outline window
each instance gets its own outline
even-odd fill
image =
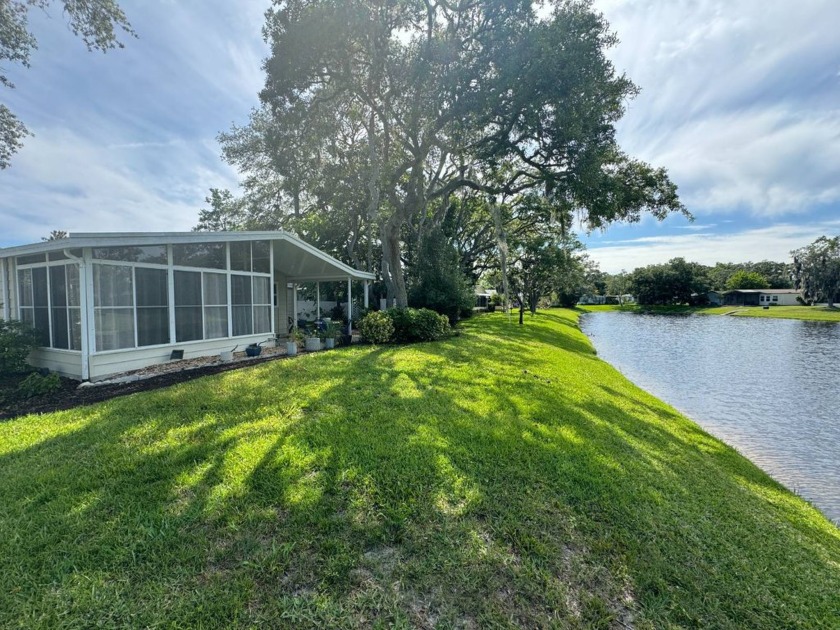
[[[50,267],[50,301],[52,320],[52,347],[74,350],[81,350],[81,316],[79,267],[74,264]]]
[[[230,268],[234,271],[238,271],[270,274],[270,251],[271,245],[270,241],[235,241],[230,243]]]
[[[135,267],[136,291],[137,346],[144,346],[166,344],[170,342],[170,336],[168,302],[168,270],[140,267]]]
[[[96,331],[96,349],[100,351],[135,347],[134,288],[132,268],[128,266],[116,266],[95,264],[93,268],[94,294],[94,324]]]
[[[174,273],[175,311],[176,335],[176,342],[182,342],[203,339],[202,295],[201,272],[176,271]]]
[[[235,241],[230,243],[230,266],[231,270],[249,272],[252,270],[251,257],[251,243],[248,241]]]
[[[81,317],[81,298],[79,265],[71,264],[65,266],[67,278],[67,301],[69,325],[70,343],[70,349],[75,350],[81,350],[82,344]]]
[[[252,271],[255,273],[271,273],[270,264],[270,255],[271,241],[254,241],[252,244]]]
[[[253,325],[251,276],[231,275],[232,301],[232,311],[233,335],[238,336],[252,334],[254,329]]]
[[[47,284],[47,267],[18,270],[18,284],[20,304],[20,320],[36,329],[40,346],[50,346],[49,308]]]
[[[168,264],[168,258],[166,246],[162,245],[157,246],[113,247],[97,248],[93,249],[93,258],[98,259],[127,262],[133,262],[164,265]]]
[[[775,295],[771,297],[773,302],[777,302],[778,301],[778,297],[779,296]]]
[[[38,333],[40,345],[59,349],[81,350],[81,325],[79,271],[76,264],[18,270],[18,285],[20,300],[20,319],[35,328]]]
[[[51,311],[52,331],[51,346],[54,348],[69,349],[70,345],[69,322],[67,299],[67,276],[65,266],[54,266],[49,268],[50,281],[49,286],[49,298]]]
[[[204,339],[211,339],[228,337],[228,320],[227,275],[222,273],[208,273],[203,273],[204,301]]]
[[[232,295],[233,331],[234,336],[253,334],[267,333],[271,331],[271,279],[267,277],[231,275]]]
[[[22,256],[18,256],[16,259],[16,264],[20,266],[21,265],[26,265],[31,264],[42,263],[46,262],[46,255],[42,253],[43,254],[34,254]]]
[[[199,267],[204,268],[227,269],[226,252],[225,243],[197,243],[195,244],[179,244],[173,245],[173,261],[176,266]]]
[[[267,333],[271,331],[271,278],[254,276],[253,279],[253,291],[254,333]]]

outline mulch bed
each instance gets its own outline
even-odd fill
[[[79,381],[61,377],[62,389],[41,397],[0,404],[0,420],[5,420],[33,413],[47,413],[90,404],[129,394],[156,389],[210,375],[246,367],[274,360],[286,358],[286,354],[272,354],[229,363],[216,363],[200,367],[184,368],[174,371],[169,371],[143,379],[124,383],[105,384],[79,388]],[[7,377],[0,380],[0,387],[12,385],[12,379]]]

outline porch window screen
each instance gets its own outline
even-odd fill
[[[139,267],[135,269],[136,291],[137,331],[137,346],[145,346],[167,344],[170,340],[170,334],[168,310],[168,275],[166,269],[158,269]]]
[[[252,334],[254,330],[253,321],[252,304],[253,306],[252,295],[251,276],[231,275],[232,299],[233,335],[236,336]]]
[[[111,350],[135,347],[134,296],[133,268],[126,266],[98,265],[93,265],[94,295],[94,323],[96,331],[96,350]]]
[[[175,271],[174,273],[175,309],[176,333],[176,341],[181,342],[203,339],[202,289],[201,272]]]
[[[20,319],[35,328],[38,333],[41,345],[58,349],[81,350],[81,320],[79,290],[79,273],[77,265],[70,264],[48,267],[42,267],[18,270],[18,284],[20,300]]]
[[[232,295],[233,331],[234,336],[252,334],[267,333],[271,331],[271,279],[267,277],[231,275]]]
[[[271,331],[271,279],[267,277],[263,277],[253,276],[253,303],[254,325],[254,333],[267,333]]]
[[[34,328],[38,334],[39,344],[43,346],[50,346],[51,339],[49,321],[49,307],[47,281],[47,267],[42,267],[19,270],[18,274],[21,320]]]
[[[260,273],[270,273],[270,255],[271,241],[234,241],[230,243],[230,266],[231,270],[236,271]]]
[[[173,245],[173,258],[175,266],[199,267],[204,268],[227,269],[225,243],[194,243],[192,244],[179,244]]]
[[[50,283],[50,300],[52,331],[51,339],[53,348],[76,350],[81,350],[81,318],[80,301],[79,270],[77,265],[63,265],[49,267]]]
[[[228,320],[227,275],[216,273],[203,273],[204,299],[204,315],[205,339],[212,339],[228,337]]]

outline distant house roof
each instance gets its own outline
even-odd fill
[[[736,293],[757,294],[765,294],[769,293],[774,294],[797,294],[801,291],[794,289],[739,289],[735,290],[730,290],[722,292],[724,295]]]

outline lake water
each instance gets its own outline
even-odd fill
[[[840,323],[716,316],[674,316],[605,312],[584,314],[580,323],[601,356],[636,384],[682,411],[711,433],[740,451],[777,480],[809,500],[840,525]]]

